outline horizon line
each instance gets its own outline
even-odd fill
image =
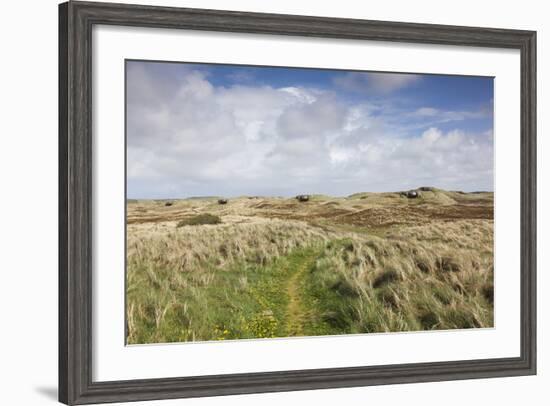
[[[332,195],[324,193],[304,193],[288,195],[272,194],[273,195],[265,194],[260,195],[256,194],[221,195],[191,195],[183,197],[132,197],[126,196],[126,200],[174,200],[197,199],[231,198],[231,199],[247,197],[248,198],[294,198],[299,195],[318,196],[325,196],[333,198],[347,198],[355,195],[371,193],[372,194],[377,194],[400,193],[410,191],[418,191],[422,192],[421,187],[416,188],[406,189],[394,191],[383,191],[379,192],[371,191],[367,191],[357,192],[346,195]],[[472,194],[487,193],[494,193],[494,190],[477,190],[467,191],[455,189],[444,189],[433,187],[429,187],[435,190],[424,190],[424,192],[437,191]]]

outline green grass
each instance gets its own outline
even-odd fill
[[[485,279],[493,280],[482,273],[463,276],[465,282],[472,285],[463,287],[455,273],[464,273],[468,270],[462,265],[445,266],[428,275],[420,269],[407,269],[406,263],[389,265],[378,264],[381,270],[371,274],[359,275],[358,259],[370,256],[361,247],[349,240],[345,239],[333,241],[327,244],[304,282],[304,299],[310,307],[316,309],[316,317],[310,321],[309,331],[313,335],[444,329],[471,328],[491,326],[493,322],[492,303],[492,285],[483,285]],[[382,247],[374,246],[372,260],[383,257]],[[391,264],[393,255],[387,252]],[[373,261],[372,267],[377,267]]]
[[[489,299],[490,285],[485,285],[476,289],[464,287],[469,293],[465,293],[453,285],[455,275],[443,267],[435,277],[418,269],[412,275],[395,266],[383,266],[363,281],[358,273],[357,254],[366,258],[365,247],[350,239],[338,239],[294,250],[267,263],[258,256],[252,255],[221,271],[214,259],[203,263],[201,272],[181,273],[169,268],[150,270],[143,268],[132,273],[141,280],[130,280],[128,290],[132,328],[128,343],[199,341],[347,334],[358,333],[482,327],[492,325],[492,306]],[[132,312],[135,302],[140,304],[140,311]],[[372,244],[371,250],[381,249]]]
[[[170,270],[166,270],[162,276],[157,270],[155,280],[151,280],[149,274],[144,270],[136,272],[147,279],[139,281],[133,281],[128,292],[131,302],[140,301],[144,310],[141,317],[132,319],[132,334],[129,338],[129,343],[166,342],[173,342],[195,340],[222,340],[240,338],[261,338],[284,337],[289,336],[288,309],[289,305],[288,284],[290,279],[305,260],[313,255],[313,250],[297,250],[286,257],[282,257],[267,266],[251,263],[239,263],[222,272],[216,272],[215,263],[208,264],[207,278],[198,278],[193,274],[184,276],[186,289],[171,290],[168,282],[159,282],[169,279]],[[168,302],[165,306],[159,305],[159,300]],[[159,308],[164,310],[154,313]],[[137,291],[139,285],[143,290]]]
[[[215,201],[179,202],[176,208],[168,210],[141,202],[137,207],[129,206],[134,223],[129,224],[127,239],[127,340],[129,344],[263,338],[486,327],[493,326],[493,224],[491,220],[473,219],[446,221],[406,221],[389,227],[382,221],[378,233],[376,218],[393,218],[391,213],[383,210],[365,211],[358,205],[356,218],[349,224],[341,220],[348,218],[350,213],[311,201],[309,205],[288,204],[311,211],[311,217],[267,218],[268,213],[280,217],[288,202],[273,199],[263,216],[256,216],[258,201],[247,199],[222,208]],[[388,195],[376,196],[369,194],[365,200],[374,199],[396,200],[401,198]],[[315,217],[320,210],[327,210],[326,216]],[[441,207],[451,213],[453,209]]]

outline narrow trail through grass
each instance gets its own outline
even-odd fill
[[[302,284],[306,273],[314,264],[317,257],[317,252],[311,250],[301,253],[301,255],[296,255],[291,263],[290,277],[286,286],[286,292],[289,298],[286,314],[286,328],[288,336],[301,336],[305,335],[304,330],[304,326],[308,317],[310,310],[306,308],[305,304],[302,300],[303,291]]]
[[[406,331],[477,328],[494,326],[494,197],[492,192],[474,193],[452,192],[426,187],[420,190],[420,198],[410,200],[400,193],[356,193],[347,197],[312,195],[307,203],[293,199],[258,196],[234,197],[223,205],[214,197],[162,200],[128,200],[126,246],[126,319],[128,344],[226,340]]]

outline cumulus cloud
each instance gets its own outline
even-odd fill
[[[350,72],[334,78],[335,84],[348,91],[374,93],[373,94],[385,95],[414,84],[421,80],[421,76],[413,74],[379,73],[375,72]]]
[[[444,122],[457,121],[487,117],[492,116],[492,111],[487,108],[483,107],[477,111],[447,111],[431,107],[421,107],[414,111],[409,114],[410,116],[424,118],[432,118],[442,123]]]
[[[332,91],[301,87],[282,87],[244,85],[214,86],[207,74],[195,69],[182,69],[162,76],[137,64],[128,66],[127,159],[128,197],[145,198],[184,197],[202,195],[280,195],[289,196],[301,193],[324,193],[334,195],[346,195],[361,191],[377,191],[398,190],[424,185],[463,190],[492,189],[493,169],[493,132],[469,133],[461,130],[443,131],[436,126],[416,132],[399,133],[375,105],[345,101]],[[435,109],[410,112],[414,114],[437,116],[440,112]],[[396,79],[391,86],[385,78],[387,89],[405,85],[406,80]]]

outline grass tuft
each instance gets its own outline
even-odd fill
[[[373,287],[376,288],[401,280],[402,278],[401,274],[396,270],[394,269],[390,269],[384,271],[375,278],[373,282]]]
[[[205,214],[200,214],[195,216],[184,219],[178,222],[177,225],[178,228],[185,226],[191,226],[202,225],[211,224],[209,225],[215,224],[219,224],[222,222],[220,216],[214,215],[207,213],[203,213]]]

